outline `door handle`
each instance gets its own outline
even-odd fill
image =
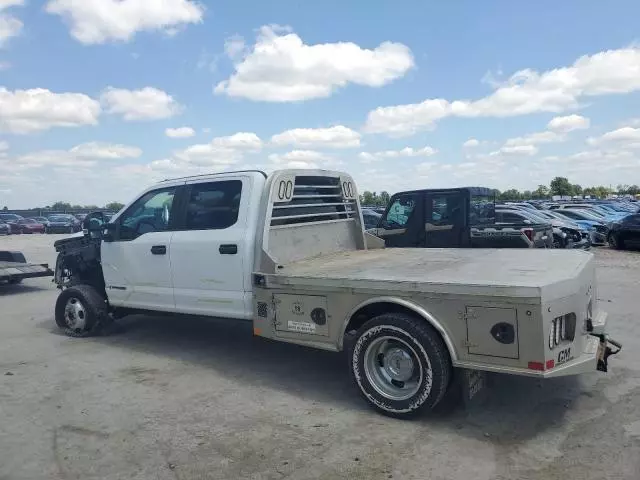
[[[219,246],[219,253],[221,254],[225,254],[232,255],[237,254],[238,250],[238,246],[235,244],[224,244]]]
[[[151,253],[154,255],[165,255],[166,253],[166,246],[164,245],[155,245],[151,247]]]

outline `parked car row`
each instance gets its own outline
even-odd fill
[[[0,213],[0,235],[46,233],[73,233],[81,231],[81,220],[75,216],[70,214],[54,214],[47,217],[37,217],[25,218],[19,215],[10,213]]]
[[[557,202],[553,203],[534,201],[502,204],[496,207],[518,209],[535,214],[570,222],[584,229],[589,231],[592,245],[604,245],[608,243],[612,248],[621,249],[635,247],[640,247],[640,207],[638,203],[625,200],[594,200],[596,201],[568,202]]]

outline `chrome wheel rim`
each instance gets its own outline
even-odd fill
[[[405,341],[396,337],[384,336],[375,339],[367,348],[364,355],[364,369],[366,377],[369,382],[378,393],[386,398],[396,401],[400,401],[408,399],[415,395],[421,387],[424,374],[431,376],[431,370],[429,366],[427,372],[423,372],[423,367],[415,350]]]
[[[67,300],[64,313],[65,322],[68,327],[74,330],[84,330],[86,326],[87,311],[81,301],[77,297],[72,297]]]

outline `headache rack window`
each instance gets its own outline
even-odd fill
[[[356,213],[356,200],[348,200],[343,198],[342,189],[339,177],[313,176],[296,176],[292,200],[288,202],[275,202],[272,210],[271,227],[308,223],[355,219]]]

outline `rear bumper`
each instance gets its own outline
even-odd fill
[[[583,239],[579,241],[571,241],[567,242],[566,248],[571,249],[589,249],[591,246],[591,242],[587,239]]]
[[[544,369],[540,370],[493,365],[478,364],[469,362],[458,362],[455,366],[469,369],[541,378],[551,378],[575,375],[597,371],[607,372],[608,357],[616,354],[621,350],[622,345],[609,337],[606,333],[607,313],[602,310],[592,322],[591,332],[585,338],[583,349],[580,355],[564,363],[557,365],[558,355],[563,348],[554,349],[552,357],[544,361]]]

